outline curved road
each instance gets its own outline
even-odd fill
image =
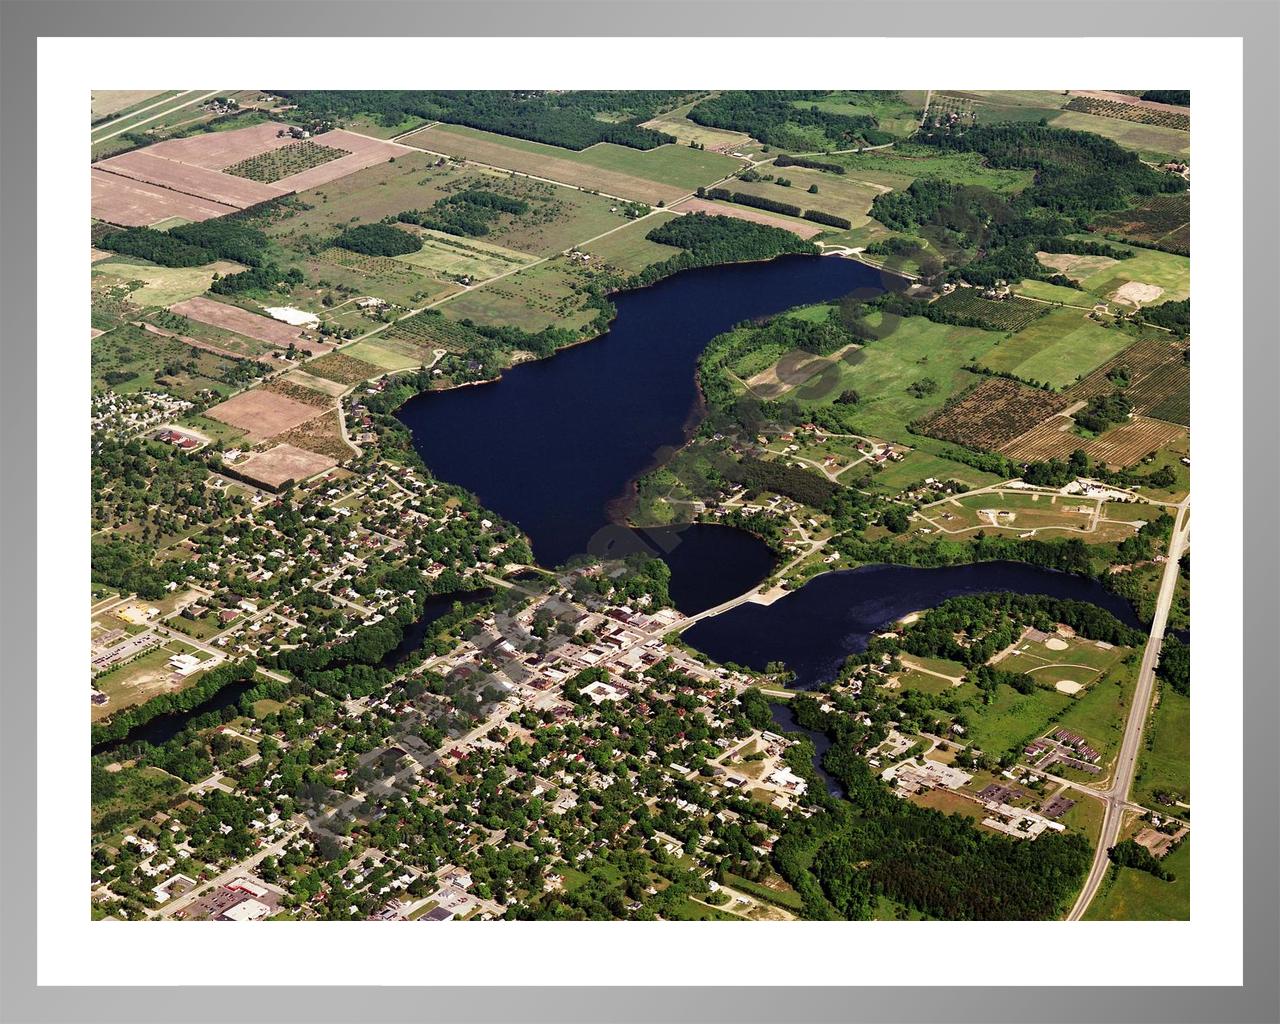
[[[1080,920],[1096,894],[1109,866],[1108,850],[1116,844],[1129,802],[1129,795],[1141,749],[1142,735],[1154,691],[1155,669],[1158,661],[1169,610],[1177,583],[1179,561],[1186,548],[1189,532],[1189,498],[1178,506],[1150,633],[1143,657],[1123,740],[1116,761],[1111,787],[1100,794],[1105,799],[1105,814],[1092,865],[1082,889],[1066,920]]]

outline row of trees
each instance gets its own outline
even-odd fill
[[[676,91],[617,90],[548,92],[540,90],[491,90],[435,91],[418,90],[330,91],[288,91],[281,93],[297,104],[301,116],[316,119],[342,119],[364,114],[376,116],[385,126],[394,127],[411,117],[449,122],[579,151],[602,141],[644,150],[677,141],[670,134],[638,126],[662,111],[678,106],[687,95]],[[596,116],[609,115],[608,120]]]

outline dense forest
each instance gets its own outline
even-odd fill
[[[263,232],[239,220],[227,217],[176,226],[165,232],[145,227],[129,228],[105,234],[98,243],[99,247],[117,253],[139,257],[165,267],[187,267],[202,266],[219,259],[232,260],[255,268],[264,262],[268,239]]]
[[[350,251],[367,255],[393,257],[419,251],[423,245],[422,239],[417,236],[383,223],[355,225],[334,238],[333,245]]]
[[[906,189],[875,197],[871,209],[872,216],[893,230],[912,231],[923,228],[944,233],[950,241],[973,254],[972,260],[952,274],[979,286],[1031,278],[1063,283],[1035,259],[1036,250],[1125,258],[1126,250],[1096,242],[1071,239],[1065,236],[1085,230],[1093,215],[1128,208],[1141,198],[1186,190],[1187,182],[1179,176],[1151,169],[1133,153],[1098,135],[1024,123],[995,125],[954,132],[927,129],[916,136],[917,142],[947,150],[978,153],[990,167],[1035,171],[1034,183],[1011,199],[979,186],[959,184],[936,178],[919,178]]]
[[[393,127],[414,116],[429,121],[438,120],[575,150],[606,142],[643,150],[676,142],[675,137],[637,125],[683,102],[691,94],[674,91],[617,90],[552,92],[536,90],[407,91],[284,91],[277,93],[296,103],[301,117],[317,119],[347,119],[363,114],[378,118],[383,125]]]
[[[650,265],[627,280],[626,287],[642,287],[684,270],[719,264],[770,259],[783,254],[816,254],[818,248],[787,230],[727,216],[693,213],[668,221],[649,231],[645,237],[650,241],[681,248],[685,251],[660,263]]]
[[[803,918],[866,920],[873,916],[884,896],[926,916],[954,920],[1040,920],[1056,917],[1082,882],[1092,856],[1088,841],[1080,832],[1043,835],[1033,843],[982,833],[967,818],[917,806],[892,794],[874,774],[863,756],[861,728],[851,715],[815,715],[833,742],[822,763],[844,788],[847,801],[826,800],[817,815],[790,820],[772,853],[774,865],[803,898]]]

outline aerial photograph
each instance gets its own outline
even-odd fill
[[[199,88],[92,92],[89,141],[91,337],[90,894],[93,921],[1177,921],[1190,919],[1190,90],[623,90],[319,91]]]

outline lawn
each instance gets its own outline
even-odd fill
[[[1135,799],[1143,804],[1157,809],[1162,806],[1153,796],[1157,790],[1174,794],[1183,802],[1190,803],[1190,698],[1177,693],[1166,686],[1161,686],[1159,703],[1149,720],[1144,738],[1145,748],[1140,757],[1134,792]]]
[[[982,360],[982,365],[999,372],[1009,372],[1024,380],[1047,383],[1058,388],[1070,385],[1127,347],[1134,339],[1121,330],[1102,326],[1080,310],[1063,308],[1050,311],[1015,334],[1000,339]]]
[[[1162,860],[1164,867],[1175,875],[1174,881],[1163,881],[1146,872],[1133,868],[1110,867],[1095,897],[1084,916],[1084,920],[1166,920],[1185,921],[1190,919],[1190,842],[1189,838]]]

